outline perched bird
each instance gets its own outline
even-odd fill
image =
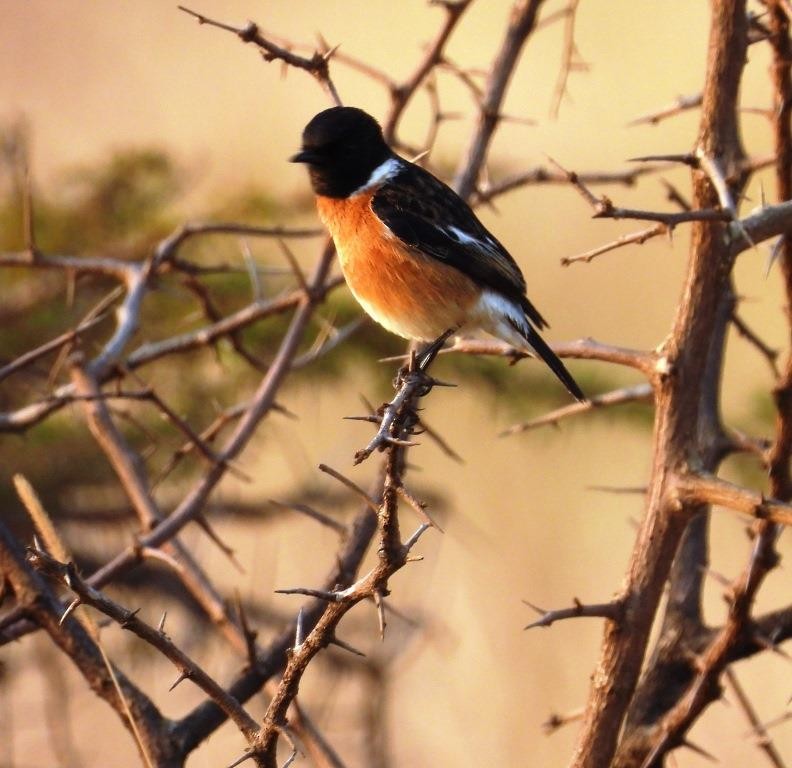
[[[462,331],[481,329],[521,350],[537,354],[578,401],[586,398],[566,368],[537,332],[548,324],[526,296],[526,282],[514,259],[453,190],[429,172],[395,154],[386,143],[377,120],[358,108],[334,107],[318,113],[303,130],[302,150],[289,159],[307,165],[320,217],[333,238],[347,284],[363,309],[386,329],[405,338],[431,342],[450,329]]]

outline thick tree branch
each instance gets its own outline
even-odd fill
[[[73,563],[61,563],[42,551],[32,549],[27,552],[27,561],[37,570],[62,583],[76,594],[81,604],[93,607],[155,648],[173,663],[179,671],[181,678],[189,679],[205,692],[237,726],[244,736],[251,741],[258,731],[258,724],[206,671],[179,648],[168,636],[161,627],[157,629],[138,618],[137,611],[128,610],[86,584],[79,575]]]
[[[653,620],[672,561],[687,524],[698,509],[686,507],[670,509],[667,490],[676,470],[686,465],[696,447],[702,384],[708,348],[715,327],[721,291],[726,287],[732,264],[723,239],[723,224],[717,221],[694,222],[688,276],[672,331],[664,346],[667,373],[660,377],[654,432],[654,463],[646,511],[630,562],[622,597],[625,605],[625,618],[621,628],[606,625],[601,657],[594,677],[584,722],[572,763],[577,768],[598,768],[610,764],[616,751],[619,733],[639,677]],[[701,154],[717,159],[728,174],[743,158],[737,126],[736,104],[747,39],[746,8],[743,0],[714,0],[708,66],[702,104],[702,115],[698,143]],[[694,209],[711,209],[719,202],[707,176],[694,171]]]
[[[72,618],[62,622],[64,608],[41,577],[30,568],[21,549],[5,526],[0,521],[0,572],[12,587],[17,602],[32,621],[45,630],[52,640],[72,662],[95,693],[106,701],[116,711],[126,728],[134,731],[144,762],[157,768],[181,768],[181,762],[171,745],[168,732],[168,722],[149,698],[118,669],[109,667],[96,641],[80,622]]]

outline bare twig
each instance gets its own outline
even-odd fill
[[[769,736],[766,729],[762,724],[751,702],[737,678],[735,672],[730,668],[726,668],[724,675],[732,690],[754,733],[757,746],[766,754],[769,763],[777,768],[786,768],[782,758]]]
[[[160,629],[155,629],[139,618],[137,610],[131,611],[119,605],[85,583],[79,575],[72,563],[61,563],[40,550],[28,549],[27,561],[39,571],[55,578],[74,592],[83,604],[92,606],[115,621],[123,628],[138,636],[165,656],[176,666],[183,678],[189,679],[207,693],[235,723],[243,734],[251,741],[258,731],[258,725],[231,696],[194,661],[176,646],[174,642]]]
[[[530,629],[538,627],[549,627],[555,622],[572,618],[589,617],[605,618],[618,624],[624,607],[619,601],[597,604],[583,604],[575,597],[573,607],[546,611],[525,601],[527,605],[540,615],[539,619],[525,626],[524,629]]]
[[[625,246],[634,244],[641,245],[654,237],[670,232],[669,227],[666,223],[662,222],[645,229],[627,235],[623,235],[608,243],[596,247],[579,254],[569,257],[562,257],[560,261],[561,265],[565,267],[578,262],[590,263],[595,258],[600,255]]]
[[[555,343],[550,346],[559,357],[566,358],[603,361],[634,368],[648,375],[653,375],[656,366],[655,356],[651,353],[603,344],[592,339],[582,339],[577,341],[564,343]],[[528,357],[526,353],[516,349],[503,342],[471,339],[459,339],[442,353],[456,352],[477,355],[492,355],[505,357],[513,361]]]
[[[574,26],[579,0],[569,0],[564,17],[564,38],[562,50],[563,57],[555,87],[550,112],[551,119],[557,119],[561,103],[567,92],[567,84],[570,73],[574,70],[586,70],[587,66],[576,59],[578,52],[574,37]]]
[[[459,195],[464,199],[470,198],[475,189],[490,143],[501,117],[500,112],[509,82],[514,72],[517,60],[535,25],[542,0],[515,0],[506,32],[490,69],[480,106],[477,126],[455,179],[454,186]]]
[[[292,67],[306,71],[318,80],[328,93],[336,106],[342,103],[334,84],[329,73],[329,61],[334,51],[330,50],[323,53],[316,52],[312,57],[308,58],[297,55],[273,42],[262,35],[257,25],[251,21],[243,27],[236,27],[210,18],[186,7],[179,5],[179,9],[198,20],[198,24],[205,24],[234,33],[243,43],[250,43],[259,48],[265,61],[269,62],[279,60]]]
[[[578,414],[611,406],[637,402],[651,402],[654,387],[649,383],[643,383],[638,385],[623,388],[592,397],[588,401],[574,403],[555,410],[529,421],[516,424],[501,432],[499,436],[508,436],[521,433],[541,426],[550,425],[557,426],[560,420]]]
[[[700,107],[702,102],[702,93],[701,92],[685,96],[679,96],[670,104],[657,110],[652,111],[635,118],[627,124],[633,126],[645,124],[656,125],[666,118],[674,116],[686,111]]]

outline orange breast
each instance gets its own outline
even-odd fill
[[[376,216],[371,209],[372,194],[361,194],[347,199],[317,197],[318,214],[333,237],[345,278],[352,292],[367,313],[390,331],[406,338],[433,340],[448,329],[465,325],[470,310],[481,293],[469,277],[434,258],[405,247]]]

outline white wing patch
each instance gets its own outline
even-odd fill
[[[443,227],[444,231],[453,239],[462,244],[472,245],[485,250],[489,250],[494,246],[494,242],[489,237],[485,237],[483,240],[468,233],[453,225]]]
[[[402,166],[398,158],[391,157],[375,168],[367,181],[352,193],[353,196],[368,192],[373,188],[377,187],[386,181],[394,177],[402,168]]]
[[[479,239],[470,235],[457,227],[451,225],[443,228],[452,238],[461,243],[475,245],[480,247],[482,244]]]

